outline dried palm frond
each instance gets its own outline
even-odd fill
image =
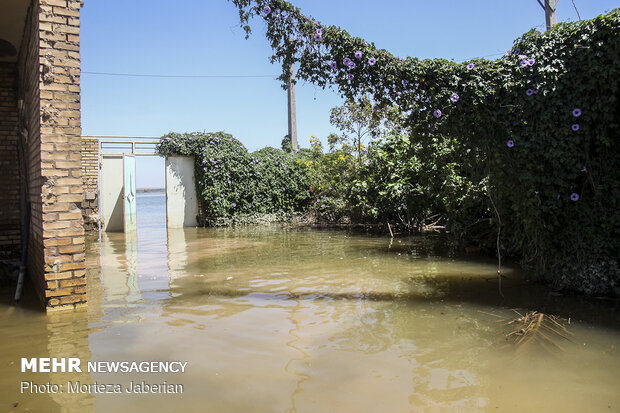
[[[530,345],[536,343],[540,344],[544,348],[549,351],[554,350],[564,350],[558,342],[564,340],[570,341],[569,337],[573,335],[562,323],[561,325],[562,320],[557,316],[540,313],[536,311],[531,311],[523,315],[517,312],[520,317],[505,323],[517,327],[517,328],[505,336],[507,340],[512,340],[521,350]]]

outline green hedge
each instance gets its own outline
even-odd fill
[[[171,133],[162,137],[156,149],[162,155],[185,155],[194,157],[197,189],[199,195],[202,216],[206,224],[220,221],[224,218],[242,215],[269,214],[300,212],[307,208],[311,200],[312,170],[307,166],[304,157],[268,147],[250,154],[239,140],[224,132],[208,133],[193,132],[183,134]]]

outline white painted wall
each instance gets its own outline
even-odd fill
[[[123,156],[102,155],[101,159],[100,182],[100,192],[99,196],[100,204],[100,216],[103,231],[114,232],[124,232],[124,225],[123,210],[124,212],[123,185],[124,180],[123,173]]]
[[[167,156],[165,161],[166,179],[166,194],[167,224],[169,228],[193,227],[197,226],[198,205],[195,187],[194,166],[194,158],[185,156]]]

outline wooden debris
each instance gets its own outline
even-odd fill
[[[531,311],[523,315],[517,312],[520,317],[506,323],[506,325],[512,325],[516,328],[505,337],[518,346],[520,351],[533,344],[537,344],[549,351],[558,350],[562,351],[564,350],[558,342],[565,340],[570,341],[570,336],[574,335],[562,324],[562,320],[557,316],[540,313],[536,311]]]

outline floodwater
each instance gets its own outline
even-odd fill
[[[335,231],[304,229],[289,230],[273,227],[165,230],[164,196],[145,193],[139,196],[137,237],[109,234],[91,238],[87,248],[89,300],[88,309],[45,314],[37,310],[31,287],[19,307],[12,306],[9,289],[1,290],[0,411],[31,412],[99,411],[162,412],[595,412],[620,411],[620,308],[618,301],[558,295],[524,280],[516,269],[508,267],[502,285],[503,297],[499,294],[494,260],[456,256],[443,248],[441,240],[425,237],[386,238]],[[535,340],[518,346],[505,336],[516,328],[506,323],[531,309],[562,316],[568,339],[547,333],[559,347]],[[87,372],[88,361],[187,361],[183,373],[119,373]],[[82,373],[20,373],[21,357],[79,357]],[[182,385],[182,394],[138,394],[124,392],[129,383]],[[123,394],[68,393],[68,384],[119,384]],[[64,385],[62,394],[21,392],[21,382]]]

